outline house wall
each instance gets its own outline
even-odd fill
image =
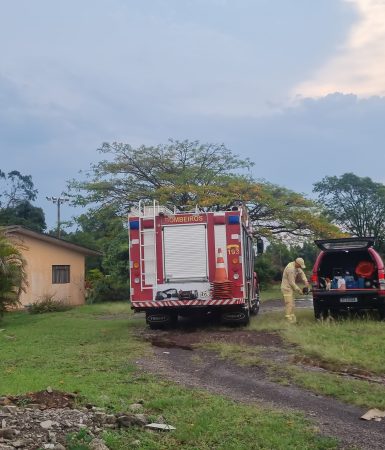
[[[85,270],[85,258],[83,254],[36,239],[26,236],[17,236],[18,240],[22,246],[22,253],[27,263],[26,268],[28,284],[27,291],[22,293],[20,300],[22,305],[33,303],[45,296],[52,296],[58,300],[62,300],[72,305],[77,305],[84,304],[85,300],[84,276]],[[52,265],[70,265],[70,282],[61,284],[52,284]]]

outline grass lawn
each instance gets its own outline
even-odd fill
[[[281,334],[284,339],[296,345],[293,352],[299,360],[303,358],[318,364],[332,372],[363,374],[372,378],[385,376],[385,352],[382,344],[385,339],[385,323],[372,319],[350,319],[338,321],[315,322],[313,311],[296,309],[298,324],[294,326],[286,323],[281,312],[268,312],[254,319],[248,328],[255,330],[275,331]],[[288,374],[301,384],[315,391],[336,397],[348,402],[361,406],[385,408],[385,384],[370,382],[363,380],[353,380],[345,376],[332,373],[313,372],[305,371],[292,367],[288,367]],[[256,352],[253,348],[252,354]]]
[[[260,298],[261,302],[268,300],[282,299],[282,294],[280,288],[280,284],[275,284],[261,289],[260,294]]]
[[[277,283],[266,287],[261,289],[260,294],[260,299],[263,304],[264,301],[271,300],[281,300],[283,306],[283,298],[280,286],[281,286],[281,283]],[[302,298],[305,297],[301,294],[300,294],[295,293],[295,298]]]
[[[269,370],[273,379],[281,383],[294,382],[318,393],[331,396],[355,405],[369,408],[374,407],[385,409],[385,353],[381,344],[385,339],[385,323],[372,319],[363,319],[315,322],[312,310],[297,309],[298,325],[291,325],[286,322],[281,311],[271,311],[252,319],[251,324],[245,329],[279,333],[286,342],[296,345],[288,350],[294,360],[314,370],[305,370],[301,365],[288,363],[285,367],[281,360],[277,366],[272,359],[264,360],[262,347],[241,345],[235,343],[215,342],[200,344],[201,347],[216,351],[220,357],[232,360],[239,364],[252,366],[265,365]],[[355,379],[347,374],[357,374],[360,378]]]
[[[135,339],[135,329],[145,327],[143,319],[132,314],[127,304],[116,303],[86,306],[64,312],[39,315],[29,315],[25,313],[8,313],[0,324],[0,395],[17,394],[45,389],[48,385],[57,390],[78,392],[84,400],[117,412],[127,410],[130,404],[142,398],[147,413],[155,419],[160,413],[172,425],[176,427],[176,432],[159,434],[133,427],[125,432],[111,431],[103,436],[111,449],[128,449],[134,439],[140,439],[142,449],[294,449],[320,449],[337,448],[334,440],[319,436],[310,423],[301,415],[267,409],[259,406],[240,404],[206,392],[182,388],[174,384],[137,371],[135,360],[152,352],[148,343]]]

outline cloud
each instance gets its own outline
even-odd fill
[[[313,184],[327,175],[340,175],[346,172],[353,172],[360,176],[368,176],[376,181],[385,183],[385,177],[383,169],[383,143],[385,139],[385,130],[383,126],[383,118],[385,114],[385,98],[379,97],[361,98],[355,95],[333,94],[318,99],[310,98],[304,99],[294,106],[285,109],[278,113],[266,117],[252,118],[233,118],[213,117],[203,123],[202,118],[182,116],[174,119],[174,127],[178,131],[177,138],[194,137],[207,142],[224,142],[229,148],[243,156],[249,156],[255,163],[253,173],[255,177],[264,179],[300,192],[311,193]]]
[[[333,170],[343,170],[352,164],[350,149],[364,148],[368,140],[365,128],[373,127],[371,146],[378,160],[377,146],[384,141],[384,134],[378,127],[378,120],[384,116],[383,98],[371,99],[366,106],[355,96],[329,96],[318,101],[303,98],[293,108],[280,110],[289,99],[291,87],[309,76],[313,70],[327,61],[337,42],[342,42],[353,21],[357,22],[340,52],[347,56],[361,45],[368,50],[376,50],[374,37],[365,42],[364,18],[369,14],[365,8],[352,15],[353,6],[359,4],[324,0],[320,2],[299,1],[207,0],[153,0],[149,9],[147,3],[130,0],[69,0],[60,4],[47,0],[7,2],[0,16],[0,49],[2,56],[0,75],[0,157],[3,170],[17,169],[32,176],[42,198],[41,206],[47,208],[45,195],[58,195],[65,187],[65,182],[101,156],[94,151],[104,141],[123,141],[133,145],[165,143],[169,137],[196,139],[207,142],[223,142],[235,151],[256,161],[255,175],[297,190],[310,191],[312,182]],[[335,78],[329,73],[324,80]]]
[[[385,54],[385,0],[342,0],[355,8],[358,15],[358,19],[351,29],[345,41],[337,50],[334,56],[323,65],[307,80],[294,87],[293,93],[305,96],[322,96],[333,92],[354,93],[360,96],[385,95],[385,66],[383,62]]]

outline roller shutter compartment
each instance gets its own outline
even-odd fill
[[[207,256],[207,236],[205,223],[195,225],[184,225],[164,226],[163,231],[163,240],[164,270],[166,282],[179,281],[184,280],[207,281],[208,277]]]

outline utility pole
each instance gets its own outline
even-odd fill
[[[49,197],[47,196],[46,198],[47,200],[52,202],[55,204],[57,204],[57,237],[60,238],[61,231],[60,226],[61,225],[60,218],[60,205],[64,203],[69,201],[69,199],[68,198],[58,197]]]

